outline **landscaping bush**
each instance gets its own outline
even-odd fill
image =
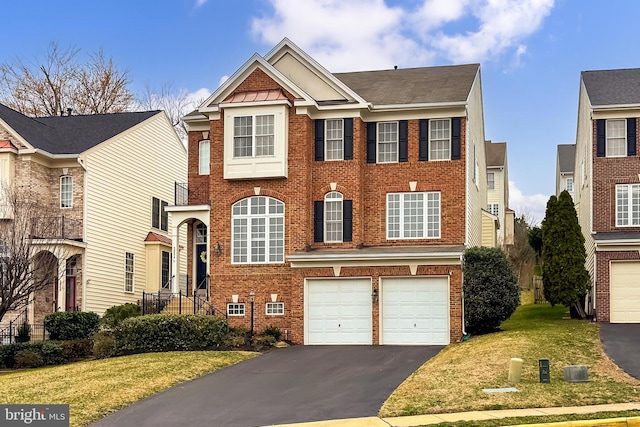
[[[83,359],[88,357],[93,354],[93,346],[94,344],[92,339],[79,339],[77,340],[71,340],[62,342],[62,349],[64,358],[68,361],[73,361]]]
[[[281,332],[278,327],[270,326],[266,328],[261,332],[261,335],[268,336],[272,336],[276,342],[281,340],[280,339],[281,335]]]
[[[260,334],[253,337],[252,344],[256,351],[262,351],[271,347],[275,345],[276,341],[275,337],[271,335]]]
[[[115,355],[116,347],[115,339],[112,331],[105,331],[98,331],[93,337],[93,356],[99,359],[111,357]]]
[[[119,324],[119,323],[125,319],[142,315],[142,308],[139,304],[127,303],[126,304],[118,305],[112,307],[106,310],[103,316],[100,320],[101,325],[114,330]]]
[[[19,352],[27,348],[33,344],[19,343],[14,344],[0,345],[0,368],[6,369],[10,369],[15,367],[16,363],[16,357]]]
[[[225,341],[229,330],[226,320],[212,316],[194,315],[173,315],[158,314],[145,316],[134,317],[123,320],[114,332],[117,355],[150,352],[179,351],[218,349]]]
[[[49,332],[51,340],[65,340],[86,339],[91,337],[94,333],[98,331],[99,325],[99,317],[96,313],[90,312],[56,312],[46,316],[44,320],[44,327]]]
[[[15,360],[15,368],[35,368],[40,367],[44,365],[44,360],[42,356],[39,352],[29,349],[19,351],[16,355]]]
[[[26,321],[21,324],[22,325],[18,328],[16,338],[15,336],[15,341],[20,343],[25,342],[30,342],[31,327]]]
[[[517,280],[508,264],[505,254],[498,248],[475,247],[465,251],[464,258],[464,281],[463,285],[464,297],[464,314],[467,333],[480,334],[497,330],[502,322],[510,317],[519,305],[519,291]]]
[[[234,327],[229,329],[228,333],[223,343],[224,347],[233,348],[237,348],[244,347],[248,345],[251,339],[250,330],[246,328],[242,327]]]

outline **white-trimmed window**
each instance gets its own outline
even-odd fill
[[[418,193],[412,192],[410,193],[391,193],[387,194],[387,239],[411,239],[440,238],[441,219],[440,192],[432,192]]]
[[[377,163],[385,163],[398,162],[398,122],[381,122],[377,124]]]
[[[627,155],[626,126],[626,120],[624,119],[606,120],[606,157],[622,157]]]
[[[487,189],[490,190],[494,190],[495,188],[495,173],[493,172],[488,172],[487,175]]]
[[[207,228],[205,224],[201,222],[199,222],[196,227],[196,231],[195,242],[197,244],[206,244],[207,242]]]
[[[234,117],[233,136],[233,158],[275,156],[275,117],[272,113],[267,115],[243,116]]]
[[[343,195],[336,191],[332,191],[326,194],[324,204],[324,242],[331,243],[343,242]]]
[[[254,196],[236,202],[232,207],[232,251],[233,255],[232,262],[237,264],[284,263],[284,203],[276,199],[262,196]]]
[[[566,190],[571,193],[572,192],[574,191],[574,183],[573,178],[566,178]]]
[[[124,291],[128,293],[134,293],[134,254],[126,251],[125,256],[125,272]]]
[[[344,160],[344,119],[327,119],[325,122],[325,160]]]
[[[245,304],[243,303],[228,303],[227,306],[227,312],[228,316],[244,316],[245,314]]]
[[[165,231],[168,231],[168,213],[165,208],[168,206],[168,203],[159,199],[155,197],[152,197],[152,227]]]
[[[199,175],[206,175],[210,174],[210,140],[201,140],[199,143]]]
[[[73,208],[73,184],[72,177],[68,175],[60,176],[60,208]]]
[[[616,227],[635,226],[640,226],[640,184],[626,184],[624,185],[616,185]]]
[[[266,315],[284,315],[284,302],[267,302],[266,305]]]
[[[161,251],[161,288],[166,289],[170,289],[171,287],[170,277],[171,267],[171,253],[166,251]]]
[[[451,120],[448,119],[429,120],[429,160],[451,160]]]
[[[499,214],[499,204],[497,203],[491,203],[489,204],[488,205],[488,211],[492,214],[496,216],[500,215]]]

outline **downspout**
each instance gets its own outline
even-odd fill
[[[463,271],[464,263],[464,254],[460,255],[461,277],[461,296],[462,318],[462,340],[467,335],[465,325],[466,325],[465,318],[465,314],[464,293],[464,289],[463,285],[464,279]]]
[[[87,210],[87,169],[81,156],[77,156],[77,161],[80,166],[84,171],[83,178],[83,238],[86,244],[86,238]],[[85,273],[87,271],[86,248],[85,248],[82,261],[83,272],[82,277],[82,298],[81,311],[86,311],[86,292],[87,284],[88,280]]]

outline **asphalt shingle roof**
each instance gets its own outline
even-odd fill
[[[486,161],[487,167],[498,167],[505,166],[506,162],[506,142],[497,142],[485,141],[485,147]]]
[[[601,70],[587,71],[583,71],[581,75],[592,106],[640,104],[640,68],[633,69]]]
[[[30,144],[36,148],[46,151],[52,154],[79,154],[113,137],[159,113],[158,111],[115,113],[111,114],[59,116],[41,117],[28,117],[0,103],[0,119],[2,120]]]
[[[462,102],[467,100],[473,83],[479,69],[479,64],[462,65],[371,71],[339,73],[333,75],[340,80],[364,99],[369,102],[379,105]]]
[[[559,169],[560,173],[574,173],[575,153],[576,144],[559,144],[558,147],[558,157]]]

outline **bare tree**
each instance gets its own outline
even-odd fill
[[[0,321],[8,312],[24,310],[33,299],[36,293],[51,287],[58,275],[58,258],[64,257],[59,246],[52,242],[42,240],[37,243],[33,240],[34,227],[33,218],[37,216],[42,212],[42,208],[35,197],[28,197],[16,187],[2,189],[4,218],[11,218],[0,221]],[[42,224],[38,234],[45,235],[51,235],[50,230],[43,229]]]
[[[506,254],[521,287],[528,287],[529,281],[532,276],[536,259],[536,255],[535,251],[529,242],[529,235],[530,225],[525,215],[522,215],[514,220],[514,244],[506,246]]]
[[[45,58],[37,57],[28,62],[19,58],[12,62],[0,64],[0,98],[2,103],[26,115],[33,116],[45,116],[56,115],[70,108],[78,114],[106,113],[126,111],[133,97],[128,88],[129,82],[128,71],[117,69],[111,58],[106,58],[101,50],[90,56],[89,62],[81,63],[77,60],[81,49],[70,47],[62,50],[56,42],[49,43]]]

